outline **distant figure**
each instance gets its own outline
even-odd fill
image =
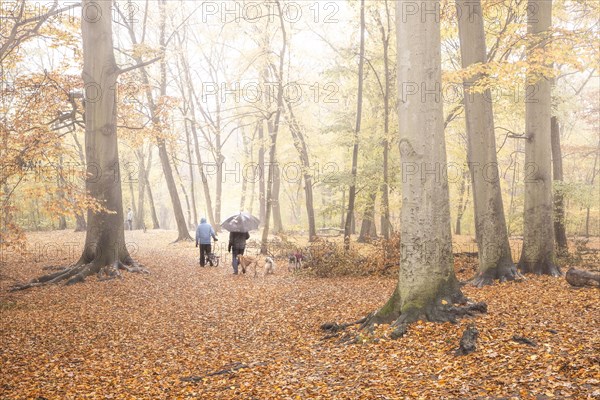
[[[129,229],[129,230],[133,230],[133,224],[132,226],[133,217],[133,213],[131,209],[131,208],[128,209],[127,218],[127,222]]]
[[[218,240],[212,227],[209,223],[208,225],[206,218],[201,218],[200,224],[198,226],[196,230],[196,247],[200,246],[200,266],[204,268],[206,259],[211,252],[211,236],[215,241],[219,241]],[[209,262],[211,266],[214,266],[212,261],[209,257]]]
[[[233,274],[238,274],[238,265],[239,261],[238,259],[238,255],[243,255],[245,250],[246,242],[250,236],[248,232],[230,232],[228,248],[228,252],[232,252],[232,265],[234,270]]]

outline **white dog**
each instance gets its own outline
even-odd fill
[[[275,263],[273,259],[270,257],[266,257],[265,262],[264,274],[266,275],[269,274],[274,274],[275,267]]]

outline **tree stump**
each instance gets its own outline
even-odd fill
[[[476,343],[478,336],[479,332],[475,326],[471,324],[467,328],[463,333],[460,343],[459,347],[456,351],[455,355],[464,355],[472,353],[476,350]]]
[[[571,285],[577,287],[593,287],[600,288],[600,273],[581,270],[578,270],[574,268],[570,268],[567,272],[565,277],[567,282]]]

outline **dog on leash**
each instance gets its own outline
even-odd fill
[[[303,256],[301,253],[296,253],[291,255],[290,255],[288,259],[288,271],[290,272],[294,272],[299,270],[302,268],[302,264]]]
[[[266,257],[265,260],[265,264],[264,273],[265,275],[270,274],[274,274],[275,267],[275,263],[273,259],[270,257]]]
[[[238,254],[237,256],[239,265],[240,265],[242,273],[245,274],[247,270],[249,271],[250,267],[254,267],[254,277],[258,277],[258,270],[261,265],[259,257],[250,256]],[[265,262],[263,266],[263,276],[274,273],[275,265],[274,260],[270,257],[266,257]]]

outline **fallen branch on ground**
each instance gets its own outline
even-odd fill
[[[567,272],[565,276],[566,281],[571,285],[577,287],[595,287],[600,288],[600,273],[596,272],[591,272],[582,270],[578,270],[574,268],[570,268]]]

